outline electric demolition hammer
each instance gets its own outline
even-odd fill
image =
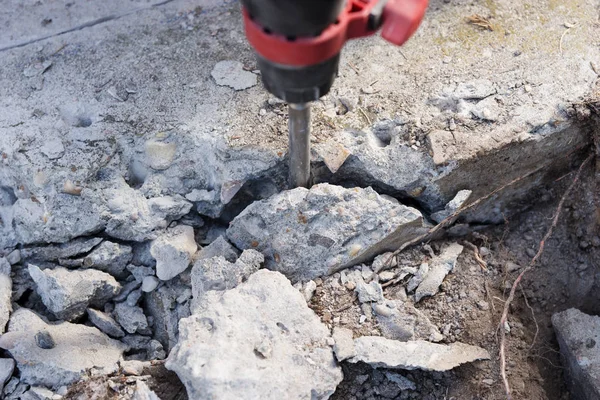
[[[292,188],[300,186],[307,187],[310,182],[310,102],[315,101],[328,93],[337,74],[341,50],[347,40],[371,35],[382,29],[381,35],[386,40],[399,46],[405,43],[417,29],[425,13],[429,0],[242,0],[244,22],[247,39],[256,51],[263,82],[268,91],[289,104],[289,183]]]

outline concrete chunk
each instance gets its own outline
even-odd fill
[[[335,327],[332,336],[335,342],[334,348],[334,352],[337,360],[340,362],[345,360],[356,356],[356,352],[354,346],[353,336],[353,332],[349,329],[340,327]]]
[[[45,306],[59,319],[68,320],[73,320],[83,315],[88,306],[94,306],[103,307],[105,303],[119,293],[121,286],[110,274],[92,269],[84,270],[69,270],[62,267],[42,270],[31,263],[28,268],[29,273],[36,285],[36,290]]]
[[[197,245],[195,241],[193,228],[189,226],[184,226],[180,225],[168,231],[152,242],[150,250],[151,254],[156,260],[156,274],[158,278],[164,281],[170,280],[184,271],[190,264],[192,257],[197,249]]]
[[[253,248],[265,254],[267,268],[281,272],[294,282],[307,281],[368,260],[387,250],[393,250],[400,244],[415,237],[422,224],[421,214],[416,210],[380,196],[371,188],[364,189],[358,188],[349,189],[327,184],[318,184],[309,189],[299,188],[282,192],[267,199],[253,203],[234,219],[227,231],[227,236],[239,248],[246,249]]]
[[[110,374],[118,369],[118,362],[127,346],[110,338],[96,328],[66,322],[55,324],[48,324],[32,311],[21,307],[12,315],[8,332],[0,337],[0,348],[6,349],[16,360],[22,382],[32,385],[41,385],[49,387],[56,387],[69,384],[80,380],[89,369],[95,369],[98,374]],[[47,331],[55,343],[54,347],[50,349],[41,349],[36,343],[35,335],[41,331]]]
[[[458,257],[462,252],[463,246],[456,243],[453,243],[443,250],[439,256],[431,260],[429,264],[429,271],[417,288],[415,292],[415,301],[419,302],[422,298],[435,295],[439,291],[439,287],[442,283],[444,279],[454,268]]]
[[[209,291],[206,295],[206,306],[190,317],[180,321],[180,341],[169,356],[166,366],[177,373],[187,389],[188,397],[195,399],[213,398],[284,399],[328,398],[342,379],[341,369],[336,365],[332,350],[328,343],[331,337],[328,330],[308,307],[301,293],[297,291],[282,274],[261,269],[236,288],[223,292]]]
[[[444,338],[436,326],[432,323],[427,316],[417,309],[410,303],[401,301],[388,301],[385,307],[389,310],[389,314],[377,312],[377,321],[384,337],[391,339],[402,341],[421,340],[426,340],[432,342],[439,342]]]
[[[194,265],[191,276],[192,282],[192,311],[204,300],[205,294],[210,291],[220,291],[232,289],[236,287],[259,269],[264,260],[263,255],[255,250],[245,250],[235,263],[229,262],[221,256],[208,259],[199,259]]]
[[[347,361],[354,363],[359,362],[365,362],[376,368],[402,369],[411,370],[418,369],[428,371],[447,371],[465,363],[481,360],[488,360],[490,356],[486,349],[457,342],[449,345],[437,344],[421,340],[404,342],[373,336],[358,337],[354,342],[357,355]]]
[[[116,338],[120,338],[126,335],[125,334],[119,325],[110,315],[100,311],[89,308],[87,310],[88,317],[90,321],[95,326],[103,332],[112,337]]]
[[[98,246],[92,252],[83,259],[83,265],[86,267],[95,269],[106,272],[116,277],[121,278],[126,274],[126,267],[133,257],[131,246],[116,243],[108,241],[104,241]]]
[[[9,359],[1,358],[0,361],[0,394],[2,393],[4,386],[10,379],[13,373],[15,365],[15,360],[8,358]]]
[[[573,399],[582,400],[595,400],[600,398],[600,317],[585,314],[575,308],[552,315],[552,321],[566,366],[567,376],[567,382]]]

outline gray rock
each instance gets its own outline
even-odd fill
[[[123,344],[110,338],[96,328],[65,322],[54,324],[48,324],[37,315],[30,310],[22,308],[14,312],[11,318],[8,332],[0,337],[0,348],[6,349],[16,360],[22,382],[32,385],[41,385],[49,387],[56,387],[70,384],[79,380],[85,375],[87,370],[93,369],[98,374],[110,374],[118,369],[118,362],[126,348]],[[42,350],[36,345],[35,336],[40,330],[49,332],[56,344],[54,348]]]
[[[160,400],[156,393],[151,390],[146,383],[140,380],[136,380],[136,388],[132,400]]]
[[[357,284],[355,291],[358,295],[358,299],[360,303],[374,302],[377,303],[383,301],[383,290],[381,285],[377,281],[372,281],[367,284],[362,279],[355,283]]]
[[[194,236],[194,231],[192,227],[181,225],[167,231],[152,242],[150,250],[151,254],[156,260],[156,274],[158,278],[164,281],[170,280],[184,271],[190,265],[192,257],[197,250],[197,246]]]
[[[106,272],[118,278],[122,278],[125,277],[126,272],[125,268],[132,258],[132,248],[127,245],[123,245],[108,241],[104,241],[82,260],[85,267],[92,268]]]
[[[11,359],[0,358],[0,394],[3,392],[4,386],[11,378],[14,371],[15,361]]]
[[[145,350],[148,348],[149,344],[152,339],[148,336],[133,334],[135,335],[127,335],[120,340],[126,345],[127,345],[130,350]]]
[[[166,358],[166,353],[162,344],[157,340],[151,339],[153,340],[150,340],[146,349],[147,351],[147,356],[149,360],[162,360]]]
[[[115,307],[114,313],[116,321],[123,327],[125,331],[131,334],[138,332],[143,333],[147,331],[148,327],[148,322],[142,308],[135,306],[131,306],[126,303],[117,303]]]
[[[102,307],[104,303],[116,296],[121,289],[120,284],[109,274],[91,269],[87,270],[69,270],[62,267],[43,270],[30,263],[28,270],[36,286],[36,291],[40,296],[44,304],[57,318],[65,320],[73,320],[83,315],[88,306]]]
[[[128,282],[122,286],[122,288],[117,296],[113,298],[114,303],[115,302],[121,302],[125,301],[131,292],[137,289],[141,286],[141,279],[140,281],[136,280],[131,280],[133,281]]]
[[[133,276],[137,282],[142,283],[145,278],[149,276],[153,276],[155,273],[155,268],[153,267],[139,266],[131,264],[126,267]]]
[[[408,390],[412,390],[412,391],[416,390],[416,384],[412,381],[405,377],[397,373],[389,371],[385,371],[384,374],[387,379],[392,382],[396,384],[400,390],[404,391]]]
[[[464,246],[454,243],[444,249],[440,255],[430,261],[430,266],[429,271],[422,282],[419,285],[415,292],[415,299],[418,303],[424,297],[435,295],[439,291],[439,287],[442,283],[444,279],[454,268],[458,257],[462,252]]]
[[[422,263],[417,271],[408,282],[406,288],[407,291],[410,292],[414,291],[423,281],[429,272],[429,263]]]
[[[232,289],[236,287],[242,282],[259,269],[264,260],[263,255],[254,250],[245,250],[235,263],[231,263],[221,256],[208,259],[201,259],[195,262],[191,275],[192,283],[192,295],[193,299],[192,308],[193,312],[204,299],[205,294],[210,291],[220,291]]]
[[[132,360],[128,361],[122,361],[120,364],[124,374],[127,375],[133,375],[138,376],[143,374],[144,368],[150,365],[149,363],[136,360]]]
[[[120,338],[125,336],[125,334],[117,322],[108,314],[94,309],[88,308],[87,313],[89,319],[91,323],[103,332],[110,336],[114,338]]]
[[[437,223],[441,223],[445,219],[452,215],[464,205],[468,200],[472,194],[472,190],[460,190],[456,195],[445,207],[445,209],[432,214],[430,218]]]
[[[380,196],[372,189],[348,189],[327,184],[320,184],[309,189],[299,188],[283,192],[252,204],[233,220],[227,232],[229,238],[236,247],[244,249],[255,248],[265,255],[267,268],[281,272],[294,282],[310,280],[371,259],[381,252],[394,249],[402,242],[409,240],[416,236],[422,224],[422,217],[417,210],[404,206]]]
[[[132,263],[137,266],[155,267],[156,262],[150,253],[150,248],[152,241],[147,241],[140,243],[134,243],[132,247],[133,254]]]
[[[21,252],[19,249],[15,249],[6,256],[7,261],[12,265],[18,264],[21,260]]]
[[[219,86],[227,86],[232,88],[237,91],[247,89],[256,85],[257,83],[257,76],[251,72],[244,70],[243,64],[237,61],[225,60],[217,63],[212,70],[211,75],[215,81]]]
[[[428,317],[408,302],[396,301],[388,301],[385,307],[391,311],[388,315],[378,313],[377,318],[381,332],[385,338],[402,341],[424,340],[432,342],[438,342],[442,340],[443,336],[435,325],[431,323]]]
[[[177,300],[188,288],[175,280],[171,280],[157,289],[149,293],[144,297],[144,308],[147,315],[152,321],[151,325],[153,334],[153,338],[157,340],[169,351],[174,347],[178,340],[178,323],[180,319],[190,315],[190,307],[189,302],[180,305]]]
[[[353,333],[350,329],[339,327],[334,327],[332,336],[335,342],[333,349],[335,354],[336,359],[340,362],[352,357],[356,356],[353,339]]]
[[[105,189],[104,194],[107,198],[107,205],[110,217],[106,225],[106,233],[111,236],[123,240],[136,241],[140,242],[157,237],[156,230],[165,229],[171,221],[179,219],[191,210],[192,204],[180,196],[170,196],[156,197],[148,199],[138,191],[131,188],[124,183],[117,188]]]
[[[128,295],[126,300],[125,303],[130,306],[132,306],[132,307],[137,305],[142,295],[142,291],[141,288],[133,291]]]
[[[572,398],[580,400],[600,399],[600,317],[585,314],[576,309],[569,309],[563,312],[554,314],[552,318],[552,323],[556,333],[562,355],[565,361],[567,381]]]
[[[159,283],[159,279],[154,276],[146,276],[145,278],[144,276],[142,283],[141,290],[146,293],[151,292],[156,289]]]
[[[0,257],[0,335],[5,332],[5,327],[9,320],[10,314],[12,310],[11,296],[12,294],[11,265],[6,259],[7,258]]]
[[[83,253],[87,253],[101,242],[102,242],[102,238],[92,237],[94,238],[77,238],[66,243],[48,246],[27,248],[21,250],[21,257],[26,260],[45,261],[54,262],[59,260],[73,257]]]
[[[328,343],[330,335],[328,330],[308,307],[303,297],[282,274],[261,269],[236,288],[223,292],[209,291],[206,295],[206,306],[190,317],[181,321],[180,342],[170,354],[166,364],[167,368],[176,372],[185,385],[189,398],[250,398],[271,399],[294,398],[328,398],[335,390],[342,377],[341,369],[336,365],[332,350]]]
[[[228,262],[234,263],[240,254],[240,251],[233,246],[224,236],[220,236],[207,246],[201,249],[198,254],[196,260],[205,259],[221,256],[224,257]]]
[[[3,392],[4,396],[9,400],[16,400],[26,391],[29,386],[24,383],[21,383],[17,377],[12,377],[9,381],[5,386]]]
[[[457,342],[449,345],[437,344],[420,340],[416,341],[402,342],[374,336],[363,336],[354,340],[356,356],[347,360],[352,363],[363,362],[368,364],[375,368],[400,369],[411,370],[418,369],[428,371],[447,371],[465,363],[481,360],[486,360],[490,358],[489,354],[485,349]]]
[[[56,347],[56,343],[50,332],[49,332],[45,330],[40,330],[42,331],[37,332],[34,337],[36,344],[39,348],[47,350]]]

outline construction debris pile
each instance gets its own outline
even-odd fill
[[[558,399],[570,391],[587,400],[600,397],[600,276],[597,269],[600,249],[595,176],[591,163],[582,175],[582,186],[565,202],[563,216],[532,277],[523,279],[507,323],[499,327],[499,317],[513,281],[535,254],[571,172],[593,150],[598,133],[598,26],[596,1],[544,2],[433,2],[422,27],[401,53],[374,37],[349,44],[342,58],[339,77],[331,93],[313,105],[313,187],[288,189],[285,127],[288,120],[284,105],[263,90],[253,54],[245,39],[237,1],[149,1],[143,8],[138,0],[70,3],[8,1],[0,20],[4,35],[0,35],[0,398],[13,399],[298,399],[498,399],[506,395],[501,382],[496,331],[503,329],[508,338],[507,373],[515,399]]]

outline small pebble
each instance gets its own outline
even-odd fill
[[[151,292],[155,290],[159,283],[159,280],[154,276],[145,276],[142,282],[142,288],[141,286],[142,291],[147,293]]]
[[[535,257],[535,256],[537,252],[533,249],[529,248],[526,250],[526,254],[530,257],[532,258]]]
[[[385,282],[389,281],[393,279],[394,279],[395,275],[393,272],[389,271],[384,271],[380,273],[379,276],[380,281]]]
[[[351,291],[355,290],[356,286],[355,282],[349,281],[345,284],[346,289]]]
[[[55,347],[56,345],[52,337],[49,332],[44,330],[45,331],[40,331],[35,335],[35,339],[37,346],[43,349],[51,349]]]

